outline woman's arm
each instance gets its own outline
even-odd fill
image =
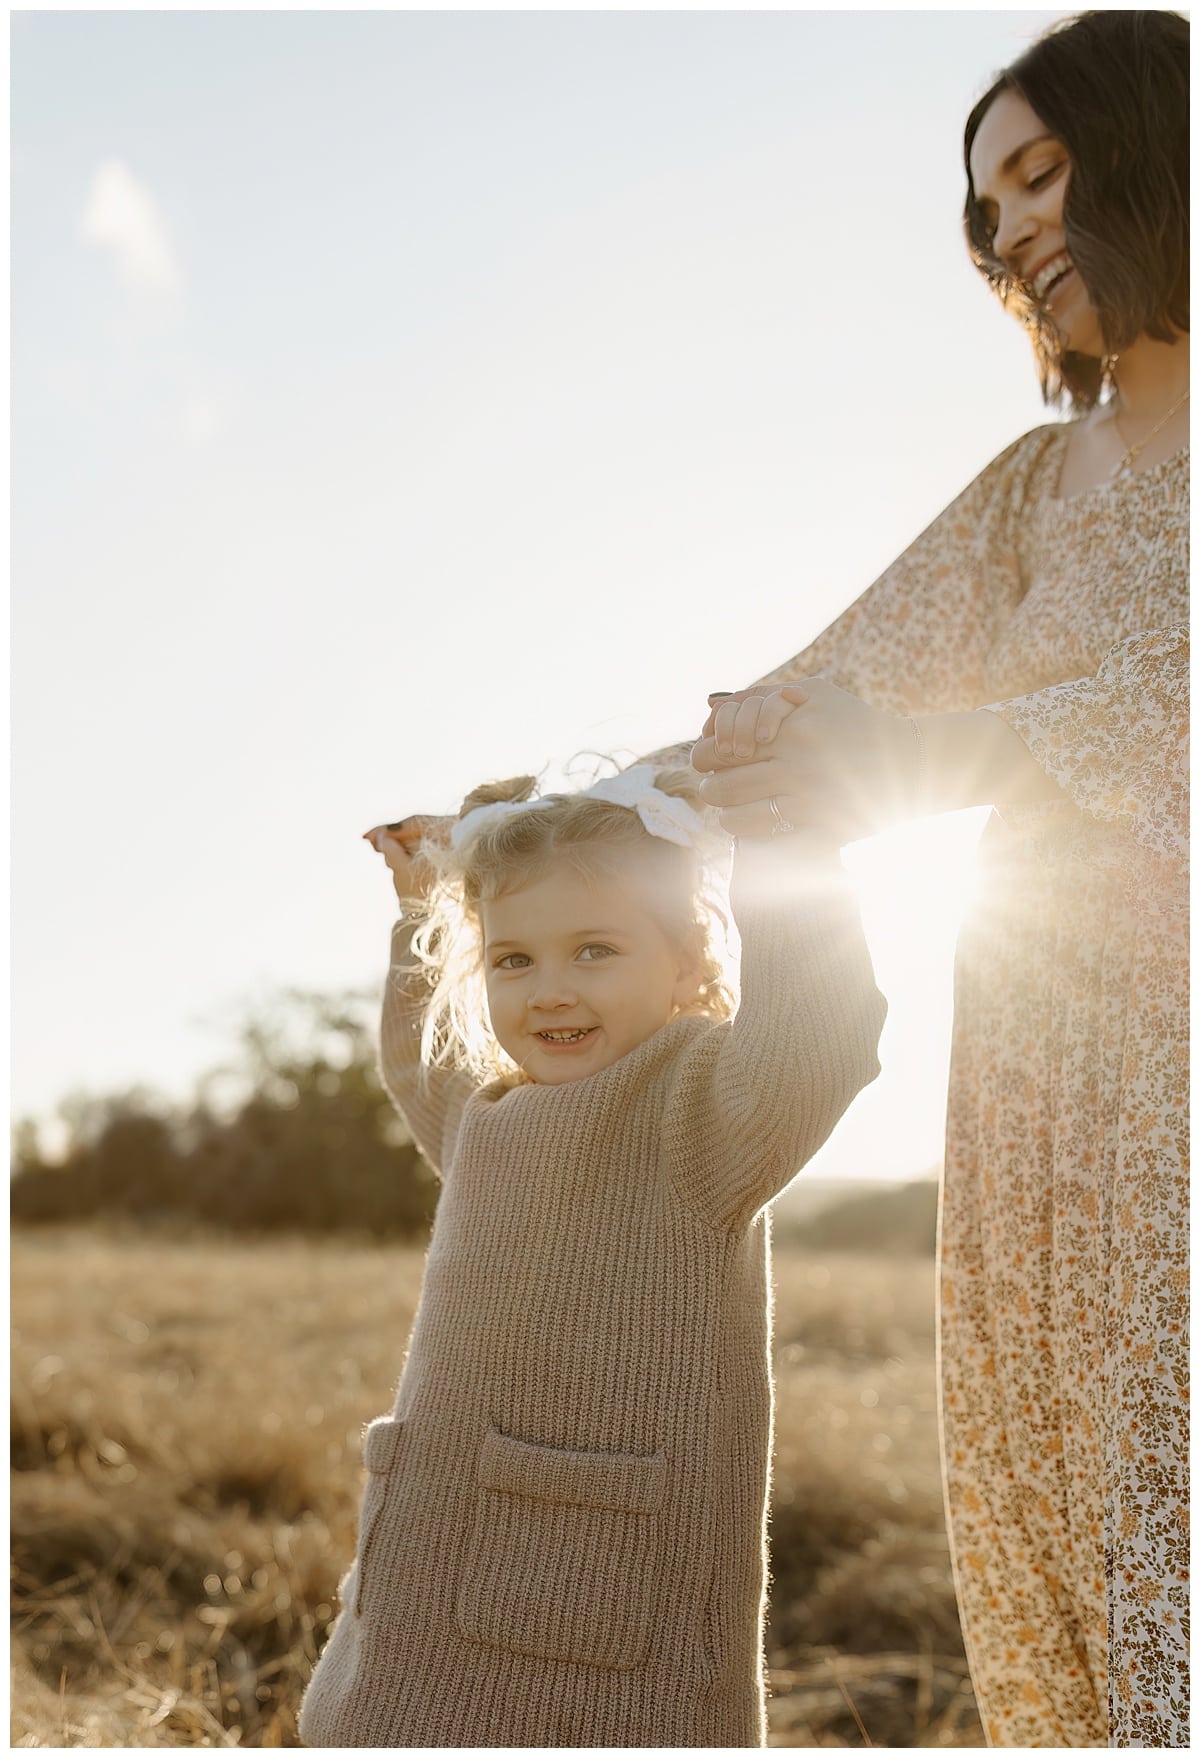
[[[1063,791],[1038,763],[1017,733],[988,707],[971,711],[914,718],[914,728],[922,749],[918,768],[917,805],[919,812],[944,812],[977,805],[998,804],[1020,805],[1065,800]]]
[[[736,742],[730,704],[719,710],[712,732],[696,747],[696,767],[708,771],[701,792],[720,809],[726,827],[740,834],[760,832],[771,823],[770,799],[791,822],[829,828],[843,840],[867,834],[902,816],[990,803],[1032,833],[1046,858],[1072,857],[1126,872],[1131,898],[1157,910],[1184,907],[1189,838],[1189,625],[1182,622],[1129,637],[1110,648],[1095,674],[1042,687],[1024,696],[967,711],[907,717],[883,713],[819,678],[793,690],[799,705],[779,725],[774,741],[736,768],[728,767]],[[1065,809],[1030,819],[1028,808],[1057,803]]]
[[[1017,558],[1016,535],[1025,501],[1056,440],[1057,428],[1045,428],[1023,436],[992,461],[868,588],[811,642],[750,687],[765,692],[819,675],[893,716],[973,712],[986,698],[987,659],[998,632],[1020,602],[1024,590]],[[657,761],[686,761],[685,746],[654,754]]]
[[[1046,473],[1056,468],[1059,429],[1047,427],[1022,436],[992,461],[832,623],[797,653],[757,681],[768,686],[796,683],[819,674],[877,707],[900,715],[948,713],[974,709],[987,700],[988,658],[999,634],[1022,600],[1025,588],[1018,557],[1018,541],[1027,503],[1044,491]]]
[[[818,825],[842,843],[871,834],[903,818],[982,804],[1027,804],[1065,798],[1013,728],[987,708],[908,718],[878,709],[823,679],[815,678],[773,693],[795,709],[783,719],[771,714],[772,698],[763,704],[759,724],[767,726],[769,743],[751,744],[746,713],[737,709],[746,692],[729,699],[710,719],[711,732],[692,751],[693,766],[706,774],[700,790],[706,801],[720,809],[722,826],[733,835],[760,834],[772,828],[771,798],[784,818],[798,826]],[[739,751],[755,754],[738,761]]]

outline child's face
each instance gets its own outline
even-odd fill
[[[634,882],[613,877],[588,877],[564,868],[480,906],[487,992],[492,1028],[504,1051],[537,1083],[561,1084],[598,1073],[647,1040],[695,996],[700,981],[694,956],[674,943],[644,905]]]

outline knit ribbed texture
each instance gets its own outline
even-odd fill
[[[384,1007],[381,1063],[387,1088],[444,1180],[421,1297],[393,1415],[370,1424],[363,1451],[367,1472],[356,1562],[342,1589],[343,1609],[303,1701],[300,1732],[310,1746],[760,1746],[765,1738],[762,1665],[766,1500],[771,1427],[767,1205],[819,1146],[858,1090],[875,1076],[883,1012],[854,904],[838,882],[815,908],[733,901],[743,941],[742,1006],[731,1024],[682,1017],[598,1075],[556,1086],[472,1087],[464,1076],[419,1069],[419,993],[404,976],[410,931],[398,925]]]

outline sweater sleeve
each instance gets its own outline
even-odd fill
[[[459,1071],[428,1066],[421,1058],[421,1035],[424,1007],[429,991],[423,975],[410,956],[414,924],[400,920],[392,929],[390,964],[386,980],[381,1020],[380,1073],[386,1091],[408,1126],[419,1149],[439,1177],[450,1163],[464,1103],[475,1087],[470,1078]]]
[[[752,850],[753,870],[747,873],[741,850],[736,858],[731,900],[742,941],[741,1000],[734,1020],[702,1037],[683,1060],[664,1115],[666,1150],[674,1182],[683,1199],[709,1225],[722,1228],[743,1224],[781,1192],[827,1138],[857,1093],[878,1075],[877,1047],[887,1006],[878,990],[856,903],[840,867],[795,871],[791,849],[758,846]]]
[[[1124,871],[1135,902],[1168,905],[1172,895],[1183,905],[1188,867],[1189,795],[1189,624],[1140,633],[1111,647],[1095,675],[1049,686],[1018,698],[987,706],[1015,730],[1040,766],[1062,787],[1074,810],[1057,807],[1002,808],[1002,815],[1033,833],[1044,858],[1068,855]]]

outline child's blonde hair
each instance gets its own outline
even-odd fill
[[[480,906],[539,878],[561,861],[588,876],[627,875],[631,857],[648,907],[672,942],[693,951],[700,977],[696,998],[685,1011],[717,1021],[730,1017],[734,1004],[719,949],[727,926],[717,875],[718,851],[729,843],[705,829],[685,845],[648,832],[636,810],[583,792],[535,797],[536,778],[525,776],[480,785],[463,800],[459,820],[481,805],[530,802],[531,810],[508,812],[484,823],[462,848],[426,843],[421,850],[438,871],[412,946],[429,986],[422,1033],[422,1060],[427,1066],[460,1067],[477,1079],[517,1081],[527,1078],[501,1047],[490,1028],[480,933]],[[653,786],[703,815],[704,808],[691,770],[665,767],[654,772]]]

